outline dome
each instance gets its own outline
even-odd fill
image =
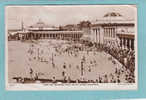
[[[104,20],[111,21],[122,21],[126,19],[119,13],[114,12],[110,12],[110,13],[105,14],[103,17]]]
[[[29,27],[32,28],[44,28],[53,27],[48,25],[47,25],[43,22],[42,21],[38,21],[37,23]]]
[[[53,26],[50,26],[46,24],[40,20],[37,22],[37,23],[28,27],[28,30],[58,30],[58,28]]]
[[[114,12],[110,12],[110,13],[105,14],[104,17],[121,17],[123,16],[119,13]]]
[[[102,15],[104,16],[98,19],[97,18],[95,22],[92,23],[95,24],[104,24],[102,23],[107,24],[112,23],[110,24],[115,23],[113,24],[117,23],[115,24],[122,23],[133,23],[134,20],[129,19],[122,15],[122,14],[115,12],[110,12],[106,13],[105,15]]]

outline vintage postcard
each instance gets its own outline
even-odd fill
[[[6,40],[6,46],[5,50],[6,60],[6,74],[5,72],[6,80],[6,89],[9,90],[133,90],[137,89],[138,81],[137,54],[137,9],[136,5],[29,5],[22,6],[15,5],[11,6],[5,6],[5,24],[6,30],[5,34]]]

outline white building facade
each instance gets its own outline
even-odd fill
[[[99,44],[106,44],[117,43],[123,48],[125,48],[134,49],[135,31],[135,25],[134,20],[127,19],[122,16],[121,14],[113,12],[109,13],[108,13],[104,15],[102,19],[97,20],[93,23],[91,28],[92,42]]]

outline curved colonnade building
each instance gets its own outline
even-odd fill
[[[60,39],[75,40],[79,40],[80,38],[81,36],[82,38],[83,32],[81,31],[64,31],[57,27],[51,26],[49,26],[44,23],[40,21],[34,25],[28,27],[27,29],[28,30],[24,32],[24,35],[23,32],[20,32],[20,36],[22,40],[37,39],[35,40],[40,39]]]

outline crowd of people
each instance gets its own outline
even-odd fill
[[[133,50],[128,50],[119,48],[114,45],[96,45],[91,43],[87,44],[76,43],[63,40],[43,40],[38,41],[36,42],[32,42],[28,49],[27,54],[28,52],[28,61],[32,64],[33,60],[38,62],[47,64],[49,67],[50,73],[48,70],[48,72],[50,76],[47,76],[46,80],[51,80],[48,82],[52,82],[75,83],[134,83],[135,81],[135,77],[134,73],[135,69],[135,54]],[[30,65],[30,69],[29,74],[30,74],[30,78],[34,80],[43,80],[39,77],[44,75],[47,73],[39,72],[38,72],[33,69],[33,65],[28,64]],[[102,73],[100,72],[104,69],[101,68],[105,66],[104,65],[98,58],[101,58],[101,60],[107,60],[103,57],[106,57],[110,63],[111,62],[113,63],[110,65],[106,65],[107,69]],[[108,72],[109,69],[113,69],[112,71]],[[53,71],[57,70],[57,73],[53,72]],[[55,75],[59,73],[59,76]],[[51,73],[56,73],[52,75]],[[107,68],[110,67],[112,68]]]
[[[125,68],[125,69],[129,71],[129,74],[125,76],[128,77],[126,78],[128,82],[133,83],[135,82],[135,51],[131,49],[125,48],[126,49],[121,48],[118,44],[114,43],[109,44],[111,45],[104,45],[104,51],[109,54],[120,62]]]

